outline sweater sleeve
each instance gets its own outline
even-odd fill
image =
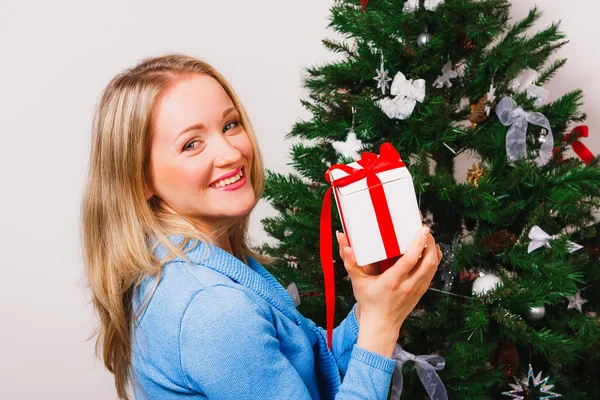
[[[273,322],[267,312],[260,307],[244,292],[227,286],[214,286],[199,291],[190,302],[182,318],[179,341],[181,362],[184,378],[191,389],[206,395],[209,400],[267,399],[282,400],[286,399],[311,400],[311,395],[298,371],[281,351]],[[394,366],[393,360],[354,345],[351,351],[347,374],[340,387],[335,399],[342,400],[386,399]]]

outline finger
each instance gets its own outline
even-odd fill
[[[376,263],[368,264],[362,267],[363,271],[368,275],[379,275],[381,272],[380,268],[380,264],[381,263],[377,262]]]
[[[340,232],[336,231],[336,235],[338,239],[340,257],[341,257],[343,261],[346,256],[344,252],[344,248],[350,246],[349,242],[345,233]]]
[[[419,261],[418,265],[414,268],[408,273],[408,278],[411,278],[419,280],[421,279],[430,280],[434,275],[440,260],[438,252],[437,246],[433,246],[434,240],[431,235],[430,239],[430,246],[424,250],[422,258]]]
[[[355,257],[353,250],[351,246],[344,246],[343,249],[344,258],[343,259],[345,267],[349,274],[351,279],[352,279],[365,274],[362,268],[357,265]]]
[[[339,254],[342,259],[343,260],[345,256],[343,252],[344,247],[348,246],[349,244],[347,239],[345,236],[345,234],[340,232],[336,230],[336,237],[338,242],[339,250]]]
[[[335,231],[338,238],[338,243],[343,246],[347,246],[350,245],[346,235],[344,232]]]
[[[343,252],[344,247],[349,246],[349,242],[345,233],[342,233],[336,230],[336,236],[338,240],[339,246],[339,250],[340,256],[343,260],[345,256]],[[380,266],[378,262],[372,263],[361,267],[366,274],[371,275],[376,275],[380,274]]]
[[[399,278],[400,276],[405,274],[412,269],[419,260],[419,258],[425,248],[426,243],[430,235],[430,231],[428,227],[422,227],[413,240],[412,244],[397,262],[390,268],[384,272],[393,271],[392,274],[395,274]]]
[[[436,245],[437,249],[438,258],[438,262],[441,262],[443,255],[443,254],[439,245],[440,244]]]
[[[423,220],[423,216],[421,211],[419,210],[421,220]]]

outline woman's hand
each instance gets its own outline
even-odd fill
[[[371,275],[378,275],[381,273],[380,266],[380,262],[372,263],[361,267],[366,274]],[[349,245],[346,235],[344,233],[340,233],[336,230],[336,236],[338,240],[340,257],[344,260],[344,256],[342,253],[344,247]],[[360,325],[360,304],[357,304],[355,311],[356,319]]]
[[[378,275],[381,273],[380,266],[380,262],[375,262],[361,267],[366,274],[371,275]],[[336,231],[336,236],[338,241],[339,247],[339,252],[340,256],[344,261],[344,256],[342,252],[344,247],[350,245],[345,234],[338,231]],[[357,304],[355,311],[356,318],[360,325],[360,304]]]
[[[337,234],[341,257],[350,276],[354,294],[357,300],[356,317],[359,322],[364,317],[371,323],[390,325],[399,329],[404,320],[413,309],[428,288],[442,257],[442,252],[427,228],[424,236],[417,235],[412,245],[395,264],[383,273],[380,273],[379,263],[374,263],[361,267],[356,264],[354,254],[344,233]]]

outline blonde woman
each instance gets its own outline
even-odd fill
[[[82,238],[85,267],[94,307],[100,320],[95,350],[113,375],[119,399],[130,399],[127,388],[131,383],[135,399],[298,399],[386,399],[395,362],[391,357],[401,324],[427,288],[435,272],[441,254],[427,228],[405,255],[383,274],[378,274],[377,265],[358,267],[344,234],[339,234],[340,251],[351,278],[357,303],[333,333],[332,352],[328,348],[325,331],[299,313],[282,285],[262,266],[273,260],[250,251],[247,234],[250,213],[262,194],[264,170],[261,154],[246,111],[225,78],[204,61],[177,53],[147,59],[114,77],[103,92],[94,120],[88,180],[82,203]]]

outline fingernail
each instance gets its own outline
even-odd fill
[[[425,238],[427,237],[430,231],[429,227],[425,227],[422,231],[422,237]]]
[[[340,239],[339,232],[340,231],[336,230],[336,237],[339,242]]]

